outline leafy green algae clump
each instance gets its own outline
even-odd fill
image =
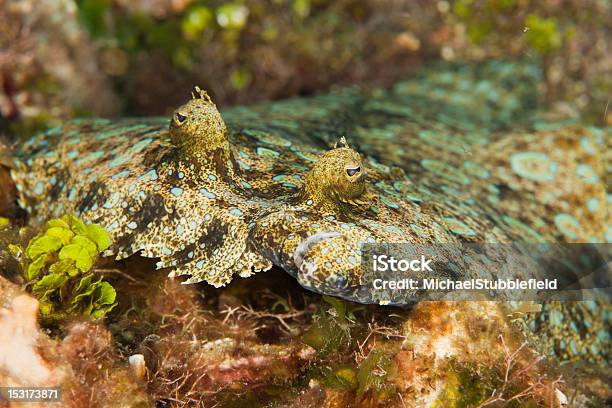
[[[72,215],[66,215],[58,219],[53,219],[47,222],[45,231],[32,238],[25,249],[18,245],[10,245],[9,250],[19,261],[20,271],[26,282],[26,285],[40,302],[40,312],[43,323],[50,325],[57,324],[68,317],[77,315],[94,318],[102,317],[116,306],[116,290],[107,282],[103,281],[103,276],[97,277],[91,269],[100,253],[110,246],[110,237],[100,225],[86,224]]]

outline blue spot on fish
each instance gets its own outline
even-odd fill
[[[447,227],[454,233],[458,235],[469,236],[475,236],[477,233],[464,223],[454,218],[448,217],[444,217],[444,221]]]
[[[305,155],[305,154],[298,150],[293,152],[297,154],[295,155],[303,159],[311,162],[315,162],[316,160],[316,158],[309,156]]]
[[[125,177],[129,176],[130,172],[128,170],[124,170],[122,171],[117,173],[112,176],[111,179],[116,179]]]
[[[94,151],[84,156],[76,161],[76,164],[79,165],[85,162],[90,161],[94,161],[99,159],[104,156],[104,152],[102,151]]]
[[[110,162],[108,166],[110,168],[114,168],[119,166],[129,161],[129,157],[127,156],[122,155],[117,157]]]
[[[231,208],[230,211],[230,213],[236,216],[243,216],[244,214],[240,209],[236,208]]]
[[[522,152],[516,153],[510,158],[511,169],[518,175],[529,180],[540,181],[552,181],[555,177],[558,165],[550,160],[550,158],[545,153],[539,152]]]
[[[38,182],[37,182],[33,190],[33,191],[36,195],[40,195],[43,193],[44,189],[44,183],[40,181]]]
[[[250,170],[250,166],[243,162],[244,161],[238,160],[237,161],[238,163],[241,168],[245,170]]]
[[[110,209],[112,209],[117,203],[119,199],[119,192],[114,192],[108,200],[104,203],[103,208]]]
[[[401,192],[403,187],[403,183],[398,181],[394,181],[392,185],[393,185],[393,187],[396,191]]]
[[[580,164],[579,166],[578,164],[576,171],[577,171],[577,175],[586,182],[590,184],[594,184],[598,181],[598,177],[597,175],[591,166],[586,164]]]
[[[395,226],[388,226],[387,225],[386,230],[391,233],[395,233],[399,235],[403,235],[403,232],[399,227]]]
[[[259,155],[271,157],[277,157],[281,154],[276,151],[263,147],[257,147],[256,149],[256,153]]]
[[[137,153],[141,151],[147,147],[147,146],[154,140],[150,138],[146,138],[138,142],[132,146],[132,152],[133,150],[136,154]]]
[[[425,230],[421,227],[415,224],[410,224],[411,229],[418,235],[422,238],[428,238],[429,236]]]
[[[142,179],[150,178],[149,179],[149,180],[154,181],[158,179],[159,178],[157,173],[155,169],[151,169],[153,170],[150,170],[141,176],[139,177]]]
[[[211,199],[215,199],[216,197],[217,196],[213,193],[209,191],[205,188],[200,188],[199,192],[205,196],[207,198]]]
[[[382,196],[381,195],[380,199],[382,203],[389,207],[394,209],[398,209],[399,207],[399,205],[389,200],[386,197]]]
[[[597,211],[599,208],[599,199],[597,198],[592,198],[587,201],[587,208],[593,213],[597,212]]]
[[[560,213],[555,216],[554,222],[558,230],[564,235],[568,238],[574,240],[578,238],[578,233],[581,229],[581,225],[575,218],[568,214],[564,213]]]
[[[591,141],[588,137],[583,137],[580,143],[582,148],[586,153],[591,154],[591,155],[596,153],[596,150]]]
[[[297,185],[296,185],[292,183],[282,183],[282,186],[289,188],[298,188]]]

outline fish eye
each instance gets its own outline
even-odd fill
[[[352,177],[357,174],[361,171],[361,168],[362,167],[358,166],[353,168],[352,167],[346,168],[346,171],[349,177]]]
[[[176,112],[175,115],[175,120],[178,125],[181,125],[186,121],[187,117],[187,116],[180,113],[181,112]]]

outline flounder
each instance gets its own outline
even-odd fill
[[[305,288],[362,302],[383,301],[371,298],[371,278],[363,276],[362,246],[377,243],[426,244],[468,242],[603,242],[612,235],[604,179],[606,170],[600,153],[610,140],[605,131],[540,122],[529,110],[534,95],[520,87],[534,72],[493,65],[485,68],[458,68],[456,75],[431,70],[427,82],[417,78],[398,85],[391,91],[351,89],[305,100],[292,100],[229,111],[224,120],[209,96],[197,86],[188,102],[175,111],[168,127],[166,119],[76,120],[30,140],[17,152],[13,177],[19,190],[19,204],[40,221],[71,212],[107,228],[114,243],[106,253],[120,259],[136,253],[159,259],[158,268],[171,268],[171,275],[188,275],[187,283],[205,281],[216,286],[226,285],[235,273],[245,277],[276,264],[295,276]],[[408,303],[419,298],[412,293],[390,303]],[[495,81],[479,79],[484,73]]]
[[[346,89],[319,96],[231,109],[221,115],[207,93],[196,87],[189,101],[175,111],[170,121],[160,118],[74,120],[31,139],[17,150],[11,175],[17,187],[19,204],[38,222],[73,212],[87,221],[100,224],[110,233],[113,244],[106,252],[120,260],[136,253],[158,259],[158,268],[169,268],[171,276],[189,276],[185,283],[204,281],[216,286],[226,285],[236,274],[245,277],[276,265],[293,275],[307,289],[360,302],[408,304],[421,298],[415,291],[389,298],[374,295],[371,276],[366,274],[362,258],[365,245],[405,243],[415,245],[528,241],[533,242],[612,242],[609,196],[604,181],[611,171],[609,130],[544,120],[536,109],[534,85],[540,73],[528,64],[495,63],[431,68],[389,90]]]

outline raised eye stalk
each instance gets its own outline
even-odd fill
[[[200,162],[210,160],[214,158],[221,163],[226,163],[231,157],[230,147],[227,135],[227,128],[216,106],[205,91],[196,86],[192,92],[192,99],[175,110],[169,126],[171,139],[174,145],[181,150],[187,158]]]
[[[320,207],[325,211],[334,212],[349,210],[351,206],[363,205],[367,203],[366,184],[365,180],[366,174],[360,155],[354,150],[350,148],[343,137],[340,141],[341,147],[337,147],[323,154],[313,167],[306,177],[302,193],[306,199],[314,205]]]

